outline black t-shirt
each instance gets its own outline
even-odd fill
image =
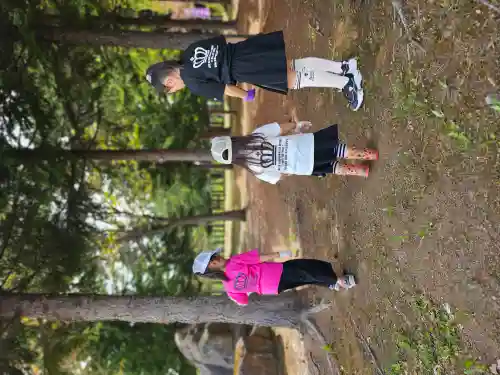
[[[229,82],[229,62],[231,53],[224,36],[219,36],[214,38],[199,41],[192,44],[183,52],[181,60],[183,64],[183,68],[181,71],[181,76],[187,88],[195,94],[209,98],[221,101],[223,100],[225,85],[234,82]]]

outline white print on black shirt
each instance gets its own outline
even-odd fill
[[[215,68],[217,68],[217,60],[219,49],[218,45],[211,45],[210,50],[205,49],[202,47],[196,47],[194,51],[193,56],[190,60],[193,64],[193,68],[197,69],[198,68],[203,67],[201,66],[207,62],[208,68],[212,68],[212,63]]]
[[[276,169],[279,171],[286,171],[288,168],[288,155],[289,141],[287,138],[283,139],[282,138],[278,138],[278,144],[276,149],[277,151],[276,165]]]

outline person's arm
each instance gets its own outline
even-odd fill
[[[225,36],[226,43],[233,44],[235,44],[246,40],[248,38],[242,37],[237,37]]]
[[[247,95],[247,91],[235,85],[226,85],[225,87],[224,94],[228,96],[235,97],[242,99],[244,99]]]
[[[308,130],[312,127],[311,123],[307,121],[300,121],[296,122],[291,122],[279,124],[280,128],[280,135],[298,134]]]
[[[293,255],[291,251],[289,250],[286,250],[282,251],[265,254],[260,254],[260,261],[263,262],[268,262],[273,260],[276,258],[283,258],[292,257]]]

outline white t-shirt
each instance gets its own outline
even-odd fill
[[[269,167],[265,168],[258,166],[249,166],[251,170],[255,172],[255,177],[272,184],[276,184],[280,180],[281,174],[312,175],[314,164],[314,137],[312,133],[302,134],[297,134],[285,136],[280,136],[280,127],[278,123],[271,123],[262,126],[256,129],[253,134],[258,133],[266,137],[267,141],[273,145],[276,153],[275,158],[275,163]]]

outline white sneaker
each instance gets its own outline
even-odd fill
[[[344,75],[351,74],[353,77],[356,85],[356,89],[358,90],[362,90],[362,75],[360,71],[358,70],[357,61],[354,57],[350,59],[342,62],[342,70]]]
[[[356,282],[354,276],[350,274],[345,274],[342,278],[338,280],[336,284],[329,287],[329,289],[337,291],[340,291],[341,288],[345,289],[349,289],[355,286],[356,286]]]
[[[354,75],[350,74],[344,75],[349,79],[347,85],[341,90],[348,101],[350,106],[353,111],[357,111],[361,106],[363,104],[364,94],[363,90],[358,88],[355,81]]]
[[[357,60],[355,58],[351,58],[351,59],[342,62],[342,69],[344,74],[350,73],[351,74],[355,74],[353,73],[358,72],[357,64]]]

